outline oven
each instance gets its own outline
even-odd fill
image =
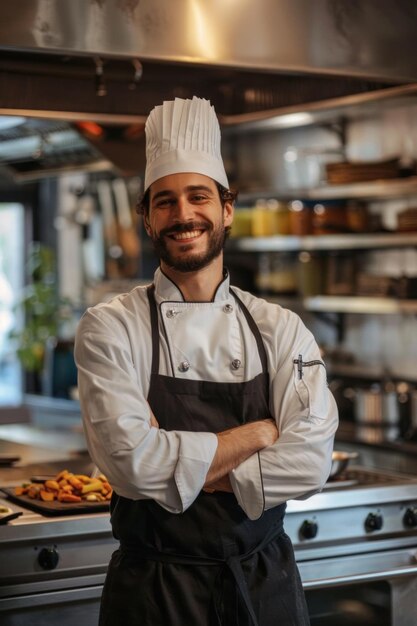
[[[296,558],[306,595],[312,626],[417,626],[417,481],[402,475],[353,467],[334,482],[329,482],[322,492],[305,501],[289,501],[285,526],[294,546]]]
[[[108,513],[94,513],[48,518],[13,504],[13,509],[22,511],[22,516],[1,527],[0,542],[1,557],[0,562],[0,626],[92,626],[97,623],[103,583],[112,552],[118,547],[112,536]],[[0,504],[11,504],[0,499]]]

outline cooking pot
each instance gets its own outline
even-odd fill
[[[368,388],[354,390],[354,406],[355,420],[359,423],[370,423],[381,424],[398,425],[399,421],[399,407],[397,399],[397,393],[393,391],[384,392],[379,385],[373,385]]]
[[[399,425],[402,416],[407,408],[409,400],[408,384],[404,383],[398,383],[398,385],[390,384],[383,388],[379,383],[366,388],[347,389],[344,394],[354,400],[354,414],[356,422],[371,424],[369,423],[392,425]]]
[[[358,426],[356,433],[359,438],[374,442],[387,440],[392,441],[403,435],[408,426],[409,418],[409,394],[407,382],[395,384],[390,382],[384,385],[374,384],[366,388],[349,389],[347,393],[351,395],[354,403],[354,418]]]
[[[357,452],[333,451],[332,456],[332,462],[329,480],[335,479],[337,477],[346,469],[351,460],[355,459],[359,456]]]

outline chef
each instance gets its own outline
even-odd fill
[[[87,310],[78,326],[75,355],[79,373],[79,390],[86,436],[91,457],[112,484],[111,524],[121,547],[113,554],[104,586],[99,626],[245,626],[305,626],[309,618],[291,543],[283,528],[286,500],[309,496],[321,489],[328,476],[337,417],[336,406],[326,384],[326,373],[315,339],[295,314],[232,286],[223,263],[223,247],[233,219],[233,201],[220,152],[220,130],[215,111],[208,101],[195,97],[191,100],[175,99],[153,109],[146,123],[146,153],[145,192],[141,205],[145,228],[161,261],[150,286],[141,286]]]

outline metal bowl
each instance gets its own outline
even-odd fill
[[[333,451],[332,456],[332,462],[329,480],[331,480],[338,476],[345,470],[352,459],[357,459],[359,455],[357,452]]]

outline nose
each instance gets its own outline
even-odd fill
[[[188,202],[187,198],[181,195],[177,199],[176,203],[173,207],[172,217],[175,222],[184,222],[192,220],[194,216],[194,213],[192,204]]]

